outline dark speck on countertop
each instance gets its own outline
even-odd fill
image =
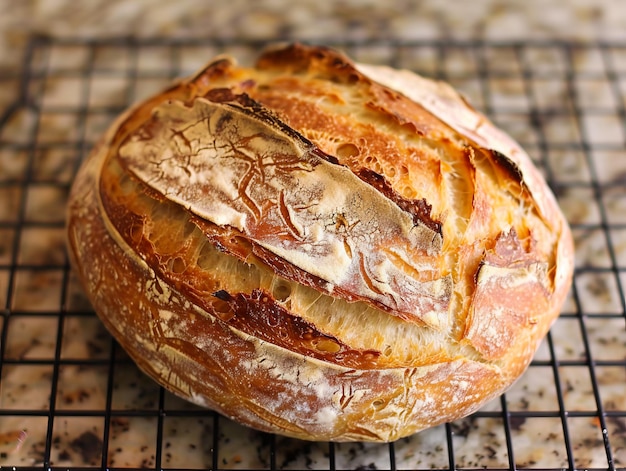
[[[86,431],[70,443],[73,450],[81,454],[83,461],[90,464],[96,464],[97,459],[101,456],[103,444],[102,439],[90,431]]]

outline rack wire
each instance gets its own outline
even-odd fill
[[[151,469],[547,469],[626,470],[626,99],[626,44],[549,42],[323,41],[360,61],[393,65],[449,81],[527,149],[547,178],[571,224],[576,242],[576,273],[569,300],[525,375],[506,394],[466,419],[437,427],[388,445],[310,443],[256,432],[173,397],[141,374],[95,317],[71,272],[64,249],[64,208],[68,190],[78,165],[116,115],[131,103],[155,93],[177,77],[190,74],[218,53],[227,52],[248,63],[265,44],[253,41],[112,39],[93,41],[34,37],[27,48],[17,99],[0,117],[0,399],[0,465],[16,470]],[[0,84],[13,82],[16,77],[0,77]]]

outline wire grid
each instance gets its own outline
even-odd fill
[[[89,42],[36,37],[31,41],[24,62],[21,86],[15,102],[0,118],[0,302],[2,306],[0,357],[0,465],[18,469],[383,469],[626,469],[626,149],[626,43],[575,44],[558,42],[485,43],[477,42],[323,41],[341,49],[359,61],[403,67],[450,82],[524,146],[544,172],[572,226],[577,245],[575,281],[562,313],[526,373],[507,393],[468,418],[434,428],[388,445],[309,443],[251,431],[216,414],[178,400],[140,373],[95,317],[70,270],[64,248],[64,208],[69,186],[79,163],[118,113],[132,103],[160,90],[176,77],[190,74],[215,55],[226,51],[245,63],[257,55],[263,42],[200,40],[109,40]]]

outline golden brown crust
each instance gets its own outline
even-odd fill
[[[526,368],[537,346],[557,316],[571,281],[573,248],[568,227],[550,191],[525,153],[448,87],[402,71],[351,63],[346,57],[330,49],[292,45],[267,50],[254,68],[241,68],[228,58],[219,58],[191,78],[134,107],[118,119],[82,167],[73,186],[68,213],[68,241],[72,261],[99,316],[140,367],[171,391],[259,429],[311,440],[389,441],[468,414],[507,388]]]

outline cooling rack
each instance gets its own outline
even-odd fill
[[[0,465],[14,470],[155,469],[495,469],[626,469],[626,48],[623,43],[487,42],[325,41],[360,61],[401,67],[450,82],[526,148],[546,176],[571,224],[576,242],[576,272],[568,302],[525,375],[504,395],[464,420],[442,425],[391,444],[336,444],[303,442],[251,431],[207,410],[182,402],[143,376],[103,328],[86,301],[68,265],[64,248],[64,204],[76,168],[115,116],[132,103],[160,90],[174,79],[193,72],[215,54],[227,52],[248,63],[264,44],[250,41],[116,39],[89,41],[35,37],[29,42],[15,102],[0,115],[0,393]],[[0,86],[15,82],[16,77],[0,77]]]

